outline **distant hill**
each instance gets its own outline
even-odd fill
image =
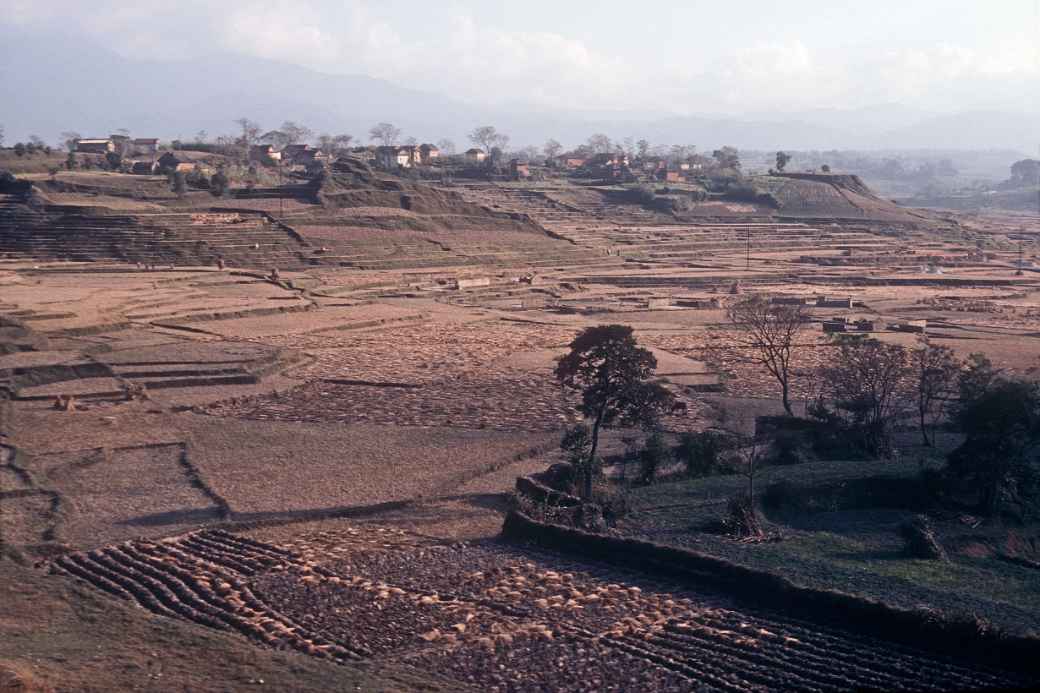
[[[1031,152],[1040,138],[1040,120],[1021,114],[982,111],[938,116],[891,104],[859,109],[823,109],[794,113],[760,113],[737,117],[709,116],[656,117],[622,107],[618,112],[588,112],[575,103],[563,103],[552,113],[518,102],[510,106],[494,108],[465,103],[438,92],[435,84],[423,92],[362,75],[330,75],[276,61],[234,54],[208,54],[180,63],[126,58],[82,39],[56,35],[37,36],[0,31],[0,117],[9,143],[36,133],[53,144],[61,131],[74,130],[86,135],[106,134],[123,127],[140,136],[189,137],[204,129],[212,136],[234,131],[233,119],[246,116],[272,129],[286,119],[303,122],[318,132],[349,133],[364,141],[369,127],[380,120],[391,121],[419,140],[453,139],[462,149],[468,144],[465,134],[475,126],[489,123],[510,134],[514,145],[540,144],[550,137],[575,145],[597,131],[615,138],[645,138],[656,143],[695,144],[705,151],[728,143],[743,149],[895,149],[899,148],[1012,149]]]

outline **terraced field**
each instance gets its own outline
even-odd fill
[[[463,685],[486,691],[777,690],[957,690],[1025,685],[1022,678],[784,616],[743,608],[721,595],[655,580],[628,571],[569,560],[553,553],[496,543],[442,544],[392,529],[365,526],[306,534],[282,546],[219,530],[206,530],[163,541],[133,541],[59,558],[51,564],[53,572],[72,576],[158,614],[238,633],[262,645],[296,651],[342,663],[359,660],[396,661],[449,676]]]

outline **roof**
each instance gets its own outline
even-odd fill
[[[423,149],[429,151],[439,151],[438,147],[432,144],[425,143],[420,145],[420,149]]]
[[[136,138],[131,141],[135,144],[158,144],[158,138]]]
[[[481,149],[477,148],[472,148],[467,150],[465,153],[468,154],[482,154],[486,153]]]
[[[92,138],[90,139],[82,139],[76,140],[77,144],[106,144],[112,141],[108,138]]]
[[[286,145],[283,149],[283,151],[297,152],[301,151],[305,151],[309,149],[311,145],[304,143],[300,144],[292,144]]]

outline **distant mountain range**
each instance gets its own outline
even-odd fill
[[[1040,119],[1034,115],[994,111],[930,114],[891,104],[856,110],[822,109],[798,113],[754,114],[730,117],[712,116],[658,117],[642,112],[591,113],[574,110],[567,103],[551,114],[519,102],[505,109],[469,104],[439,93],[405,88],[387,81],[359,75],[328,75],[285,63],[233,54],[207,55],[181,63],[126,59],[104,48],[76,38],[0,33],[0,117],[8,144],[35,134],[55,143],[61,131],[72,130],[87,135],[104,135],[125,127],[137,136],[190,137],[204,129],[212,136],[235,131],[234,119],[246,116],[272,129],[284,120],[302,121],[317,132],[349,133],[364,141],[371,124],[388,120],[423,142],[447,137],[464,146],[467,132],[477,125],[492,124],[511,135],[513,145],[540,144],[551,136],[569,146],[582,142],[597,131],[618,139],[629,136],[659,143],[697,144],[702,151],[728,144],[744,149],[1010,149],[1030,153],[1040,142]]]

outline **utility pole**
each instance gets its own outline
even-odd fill
[[[751,226],[747,224],[746,229],[746,270],[749,271],[750,269],[750,242]]]
[[[280,158],[277,164],[279,191],[279,221],[284,221],[284,193],[282,181],[282,162]]]

